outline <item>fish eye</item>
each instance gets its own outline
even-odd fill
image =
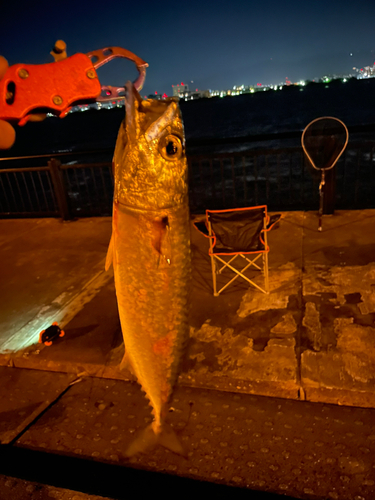
[[[183,150],[183,147],[180,138],[174,135],[168,135],[160,140],[159,146],[159,150],[164,159],[169,160],[173,160],[181,158]]]

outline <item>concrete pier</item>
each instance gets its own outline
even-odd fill
[[[323,230],[318,232],[318,218],[316,212],[284,212],[281,221],[268,235],[270,294],[263,294],[239,278],[220,297],[214,297],[207,240],[192,227],[193,285],[190,319],[190,340],[170,416],[191,452],[189,466],[164,451],[128,462],[122,455],[126,442],[151,418],[142,394],[127,372],[117,369],[123,354],[123,348],[112,273],[104,272],[104,262],[111,231],[111,218],[90,218],[67,222],[54,219],[0,220],[0,365],[3,382],[0,439],[3,445],[86,457],[127,466],[176,474],[192,478],[305,498],[373,498],[375,490],[374,436],[375,380],[375,210],[337,212],[323,217]],[[48,347],[38,343],[39,332],[55,321],[64,329],[65,335]],[[311,477],[304,482],[290,471],[284,475],[282,454],[295,452],[300,476]],[[334,483],[306,459],[301,466],[301,455],[329,464]],[[335,421],[341,421],[347,437],[341,444]],[[233,442],[233,454],[225,453],[222,443]],[[95,426],[107,431],[95,441]],[[90,417],[75,420],[74,416],[86,412]],[[218,436],[229,424],[228,437]],[[252,442],[256,433],[263,437],[258,444]],[[299,441],[305,442],[306,450],[297,450]],[[119,437],[108,430],[117,427]],[[273,481],[266,480],[270,467]]]

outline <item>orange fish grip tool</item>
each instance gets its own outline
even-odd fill
[[[125,58],[134,62],[139,74],[133,85],[138,91],[142,88],[146,74],[147,63],[131,52],[120,47],[110,47],[93,51],[87,54],[78,53],[60,61],[40,65],[18,64],[9,67],[0,83],[0,119],[23,126],[33,114],[52,112],[61,118],[65,117],[74,104],[86,103],[116,98],[124,88],[106,86],[102,87],[97,76],[96,69],[115,58]],[[107,94],[104,98],[100,97],[103,90]]]

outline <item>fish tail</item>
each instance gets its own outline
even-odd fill
[[[149,451],[157,445],[161,445],[173,452],[187,458],[187,453],[178,438],[172,427],[168,424],[164,423],[156,429],[155,422],[154,422],[145,429],[138,436],[130,445],[124,455],[129,458],[139,453],[143,453]]]

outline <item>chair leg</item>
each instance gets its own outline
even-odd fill
[[[208,221],[208,228],[210,240],[210,250],[211,264],[212,270],[213,286],[214,296],[218,296],[220,294],[217,292],[216,271],[216,264],[215,259],[212,254],[213,252],[212,234],[212,230],[210,221]]]
[[[266,218],[264,218],[263,223],[264,231],[263,235],[265,247],[265,252],[263,255],[263,264],[264,272],[265,284],[265,288],[267,295],[269,292],[269,286],[268,265],[268,253],[267,228],[267,223]]]
[[[213,286],[214,296],[218,296],[220,294],[218,293],[217,292],[216,272],[216,264],[215,259],[211,254],[211,264],[212,270]]]
[[[265,288],[267,295],[269,292],[269,283],[268,264],[268,252],[265,252],[263,255],[263,264],[264,272],[265,284]]]
[[[218,255],[214,257],[219,261],[225,265],[220,269],[227,267],[233,271],[236,275],[233,279],[229,281],[226,285],[219,290],[218,289],[217,295],[218,295],[230,284],[237,278],[240,276],[241,277],[252,285],[259,290],[264,293],[267,293],[267,291],[259,286],[254,281],[250,280],[247,276],[243,274],[250,266],[253,263],[247,259],[249,263],[244,267],[241,271],[235,268],[230,264],[224,260]],[[257,267],[264,275],[264,269]],[[218,265],[217,262],[216,265]],[[237,254],[240,255],[242,254]]]

